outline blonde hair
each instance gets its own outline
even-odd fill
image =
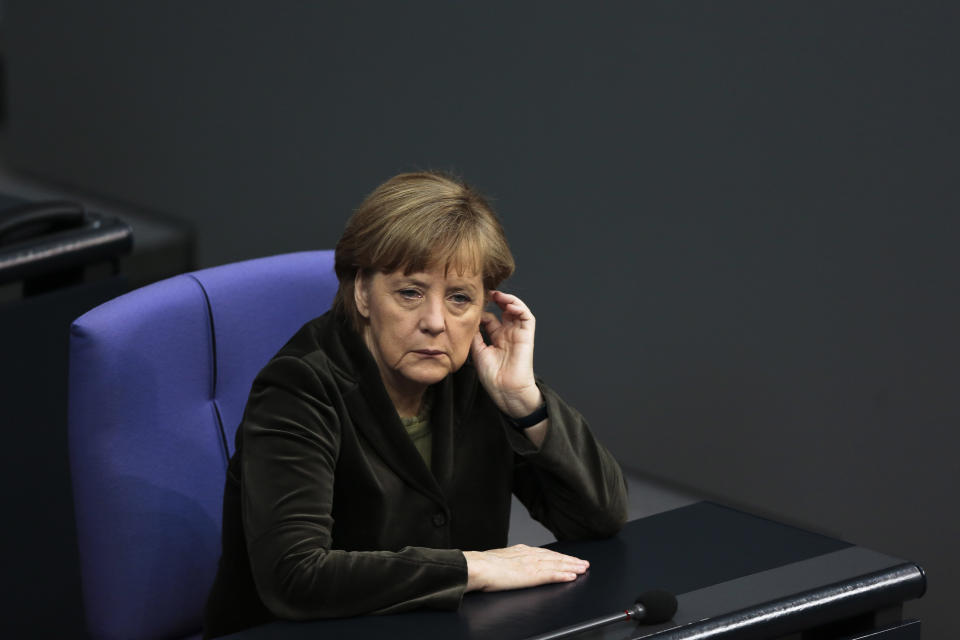
[[[367,196],[350,218],[335,250],[335,271],[340,284],[332,306],[335,312],[346,317],[359,332],[364,322],[355,305],[354,290],[357,272],[367,276],[375,272],[388,273],[400,270],[409,273],[428,270],[441,265],[447,270],[456,269],[459,273],[472,272],[481,274],[485,292],[494,289],[514,271],[514,261],[500,222],[486,200],[470,186],[451,176],[434,172],[401,173],[383,183]]]

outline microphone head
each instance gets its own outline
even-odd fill
[[[677,599],[674,595],[664,590],[648,590],[637,597],[636,602],[644,608],[645,613],[642,619],[643,623],[648,624],[656,624],[668,621],[672,618],[678,607]]]

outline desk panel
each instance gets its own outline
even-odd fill
[[[457,612],[417,611],[403,614],[313,621],[305,623],[277,622],[230,636],[236,639],[281,638],[386,637],[401,640],[425,638],[518,640],[611,613],[628,606],[636,595],[648,589],[661,588],[677,594],[680,607],[673,621],[656,627],[615,626],[587,637],[622,640],[631,637],[711,637],[679,634],[691,631],[693,624],[810,590],[900,566],[903,561],[837,540],[707,502],[699,502],[628,523],[618,535],[606,540],[554,543],[548,547],[590,560],[591,570],[575,582],[508,592],[467,594]]]

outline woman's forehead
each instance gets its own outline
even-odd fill
[[[475,247],[462,245],[453,250],[440,252],[426,259],[407,263],[398,269],[406,274],[417,273],[441,274],[446,278],[454,277],[470,279],[483,276],[483,261]]]
[[[431,265],[422,270],[402,269],[384,274],[386,279],[392,281],[402,280],[426,284],[443,283],[449,286],[461,286],[482,287],[482,274],[474,269],[459,267],[451,265]]]

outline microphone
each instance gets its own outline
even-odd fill
[[[612,623],[631,619],[646,624],[657,624],[670,620],[676,612],[678,605],[676,597],[667,591],[661,590],[650,590],[641,594],[636,599],[634,605],[622,612],[590,620],[554,631],[528,638],[526,640],[554,640]]]

